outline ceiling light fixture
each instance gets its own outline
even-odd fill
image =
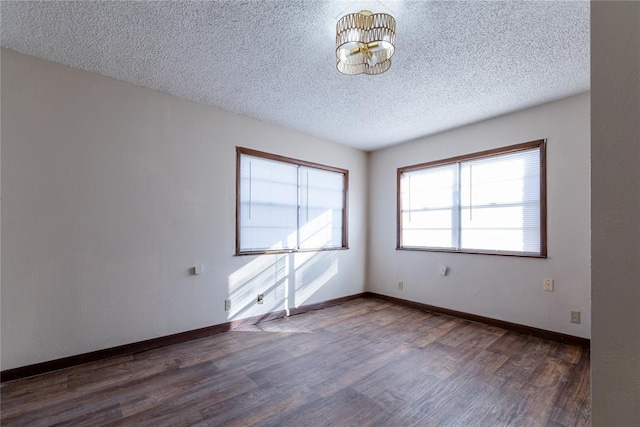
[[[336,25],[336,45],[337,67],[338,71],[344,74],[353,75],[364,73],[370,75],[383,73],[389,69],[391,65],[390,59],[393,55],[395,50],[395,29],[396,25],[395,18],[388,14],[382,13],[373,13],[364,9],[363,11],[346,15],[339,19]]]

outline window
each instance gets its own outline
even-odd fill
[[[546,257],[546,208],[545,139],[497,149],[398,169],[398,249],[406,249]]]
[[[238,147],[237,152],[237,204],[236,227],[236,254],[252,254],[337,249],[347,249],[347,205],[348,171],[341,169],[298,160]]]

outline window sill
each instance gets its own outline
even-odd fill
[[[397,247],[396,250],[403,251],[411,251],[434,252],[456,253],[465,254],[491,255],[498,256],[506,256],[530,258],[539,258],[546,259],[548,254],[524,253],[519,252],[497,251],[468,250],[460,250],[441,248],[434,248],[412,247]]]
[[[349,250],[349,247],[338,247],[334,248],[328,248],[306,249],[283,249],[275,250],[253,251],[249,251],[237,252],[233,255],[237,256],[258,255],[288,254],[316,252],[333,251]]]

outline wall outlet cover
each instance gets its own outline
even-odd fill
[[[571,317],[570,319],[571,323],[581,324],[581,312],[579,311],[571,311]]]

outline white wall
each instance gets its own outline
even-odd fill
[[[591,2],[592,145],[591,150],[592,184],[591,194],[592,230],[592,300],[593,308],[592,347],[592,417],[594,426],[640,426],[640,145],[640,2]]]
[[[589,93],[574,97],[375,152],[370,155],[369,180],[372,191],[369,203],[370,228],[367,290],[413,301],[582,337],[590,336],[590,259],[589,162],[590,128]],[[396,251],[396,169],[401,167],[534,140],[547,138],[548,259],[469,254],[405,251]],[[554,278],[556,292],[543,292],[542,278]],[[571,309],[582,311],[582,323],[578,325],[569,322]],[[439,275],[439,264],[449,265],[450,273],[444,277]],[[397,290],[398,281],[404,281],[404,291]]]
[[[365,153],[227,112],[32,57],[2,50],[2,225],[1,349],[3,370],[202,327],[292,307],[359,293],[364,290],[366,177],[367,157]],[[350,170],[350,250],[279,256],[234,256],[235,232],[235,146],[243,146]],[[189,276],[189,268],[202,263],[206,272],[200,276]],[[264,305],[254,304],[258,292],[266,292]],[[232,297],[232,312],[224,312],[224,299]]]

